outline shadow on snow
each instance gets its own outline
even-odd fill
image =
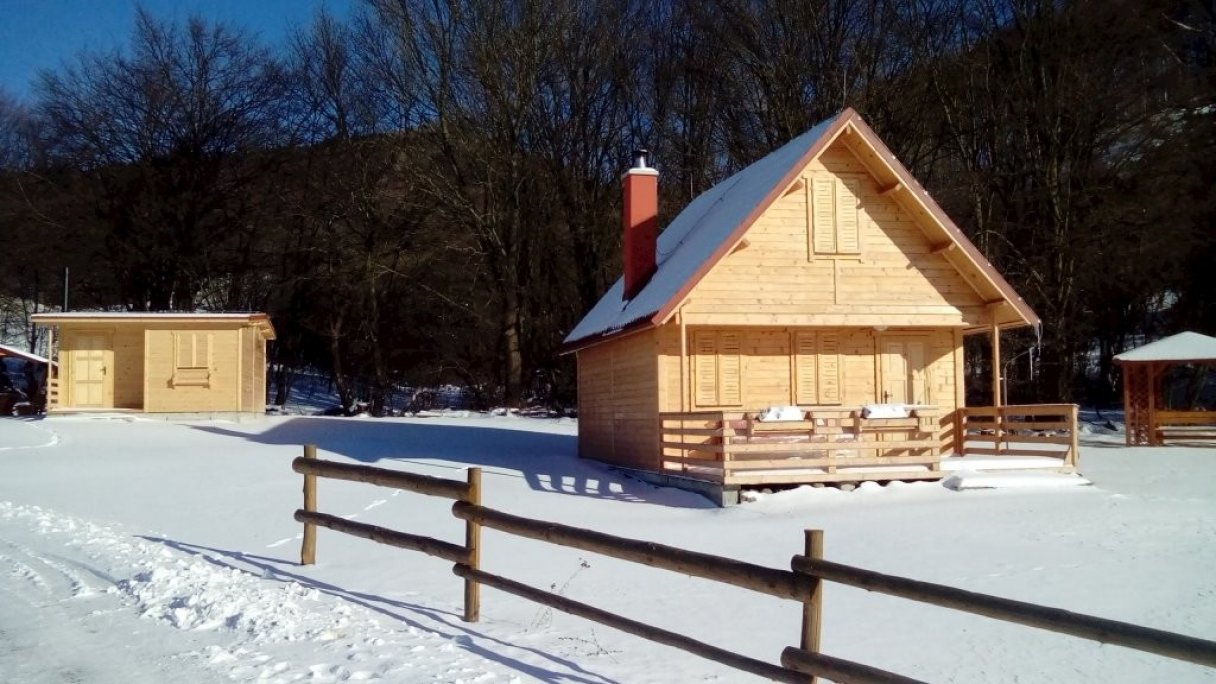
[[[578,458],[576,436],[479,425],[459,425],[317,417],[301,417],[286,420],[264,432],[253,434],[212,425],[195,425],[193,429],[274,445],[317,444],[318,450],[340,455],[355,461],[381,466],[392,461],[458,470],[479,465],[489,474],[522,478],[536,491],[631,502],[640,502],[683,508],[714,508],[713,504],[700,495],[672,488],[653,486],[603,464]]]

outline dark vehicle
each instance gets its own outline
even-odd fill
[[[20,358],[0,357],[0,416],[27,415],[40,410],[42,403],[40,378],[45,373],[41,365]]]

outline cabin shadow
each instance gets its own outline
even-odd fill
[[[695,493],[651,485],[605,465],[578,458],[576,436],[479,426],[313,417],[299,417],[284,421],[264,432],[255,434],[227,429],[217,425],[195,425],[193,429],[266,444],[283,445],[316,444],[319,450],[339,454],[353,460],[382,467],[394,461],[419,463],[431,467],[458,470],[471,466],[483,467],[487,476],[521,477],[535,491],[604,499],[662,505],[681,508],[715,508],[709,500]],[[454,473],[446,477],[460,479],[464,476]]]

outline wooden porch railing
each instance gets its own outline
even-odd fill
[[[852,481],[875,479],[935,479],[940,477],[940,411],[935,408],[915,408],[907,418],[863,418],[861,408],[813,407],[804,409],[805,419],[797,421],[759,421],[753,413],[716,411],[659,414],[664,469],[725,484],[765,484]]]
[[[963,456],[1031,456],[1060,458],[1065,469],[1075,469],[1079,460],[1078,439],[1078,407],[1074,404],[1044,404],[995,407],[966,407],[958,409],[959,435],[957,449]]]

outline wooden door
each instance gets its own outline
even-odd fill
[[[110,370],[107,366],[107,358],[111,345],[110,335],[101,334],[85,334],[75,336],[71,355],[71,397],[72,405],[78,407],[109,407],[109,374]]]
[[[882,403],[907,404],[927,404],[931,401],[927,394],[926,369],[926,338],[911,336],[885,337],[881,347],[881,394],[879,398]]]

